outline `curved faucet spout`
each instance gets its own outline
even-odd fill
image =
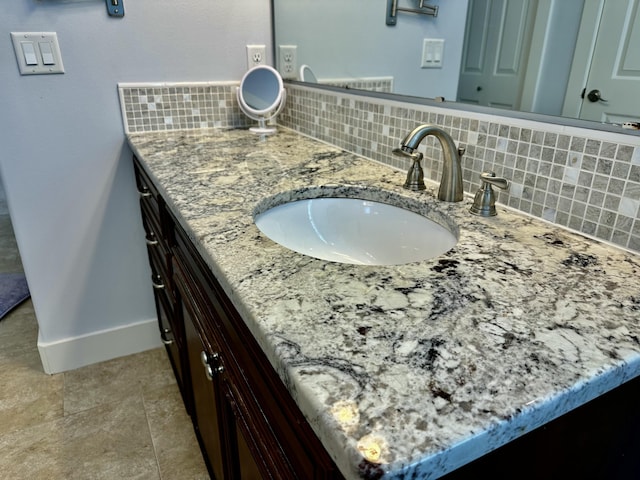
[[[442,149],[443,155],[443,169],[442,176],[438,193],[438,199],[443,201],[454,202],[462,201],[463,197],[461,162],[461,157],[464,152],[464,149],[457,149],[453,140],[449,134],[437,126],[431,125],[422,125],[413,129],[402,141],[400,147],[402,152],[411,154],[425,137],[432,135],[438,139]]]

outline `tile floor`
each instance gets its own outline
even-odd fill
[[[188,416],[185,411],[169,362],[163,349],[157,349],[55,375],[48,375],[43,372],[37,348],[37,324],[32,304],[29,299],[0,321],[0,480],[114,479],[185,480],[209,478]],[[0,215],[0,272],[21,272],[21,263],[8,215]]]

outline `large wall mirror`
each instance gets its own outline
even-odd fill
[[[285,78],[299,80],[297,70],[284,71],[279,54],[279,45],[296,46],[296,63],[311,66],[319,84],[355,89],[368,89],[419,99],[443,97],[445,106],[522,117],[532,112],[533,118],[635,134],[639,132],[620,128],[624,122],[640,122],[640,0],[434,0],[425,3],[438,6],[437,17],[398,11],[395,26],[387,25],[386,18],[391,0],[273,0],[275,64]],[[403,9],[419,9],[420,0],[394,0]],[[425,52],[435,44],[442,40],[442,54]],[[435,68],[426,66],[425,55],[439,58]]]

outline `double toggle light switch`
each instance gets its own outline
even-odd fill
[[[53,74],[58,73],[64,73],[64,68],[58,43],[56,32],[12,32],[11,36],[20,72],[23,75]]]

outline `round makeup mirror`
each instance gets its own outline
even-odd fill
[[[281,110],[285,104],[286,94],[281,76],[274,68],[264,65],[259,65],[248,70],[243,77],[237,91],[238,102],[241,109],[248,117],[259,122],[258,127],[250,127],[251,131],[262,134],[271,134],[276,132],[276,127],[267,127],[266,122],[275,117]]]
[[[307,65],[302,65],[300,68],[300,80],[304,82],[311,83],[318,83],[317,79],[310,67]]]

